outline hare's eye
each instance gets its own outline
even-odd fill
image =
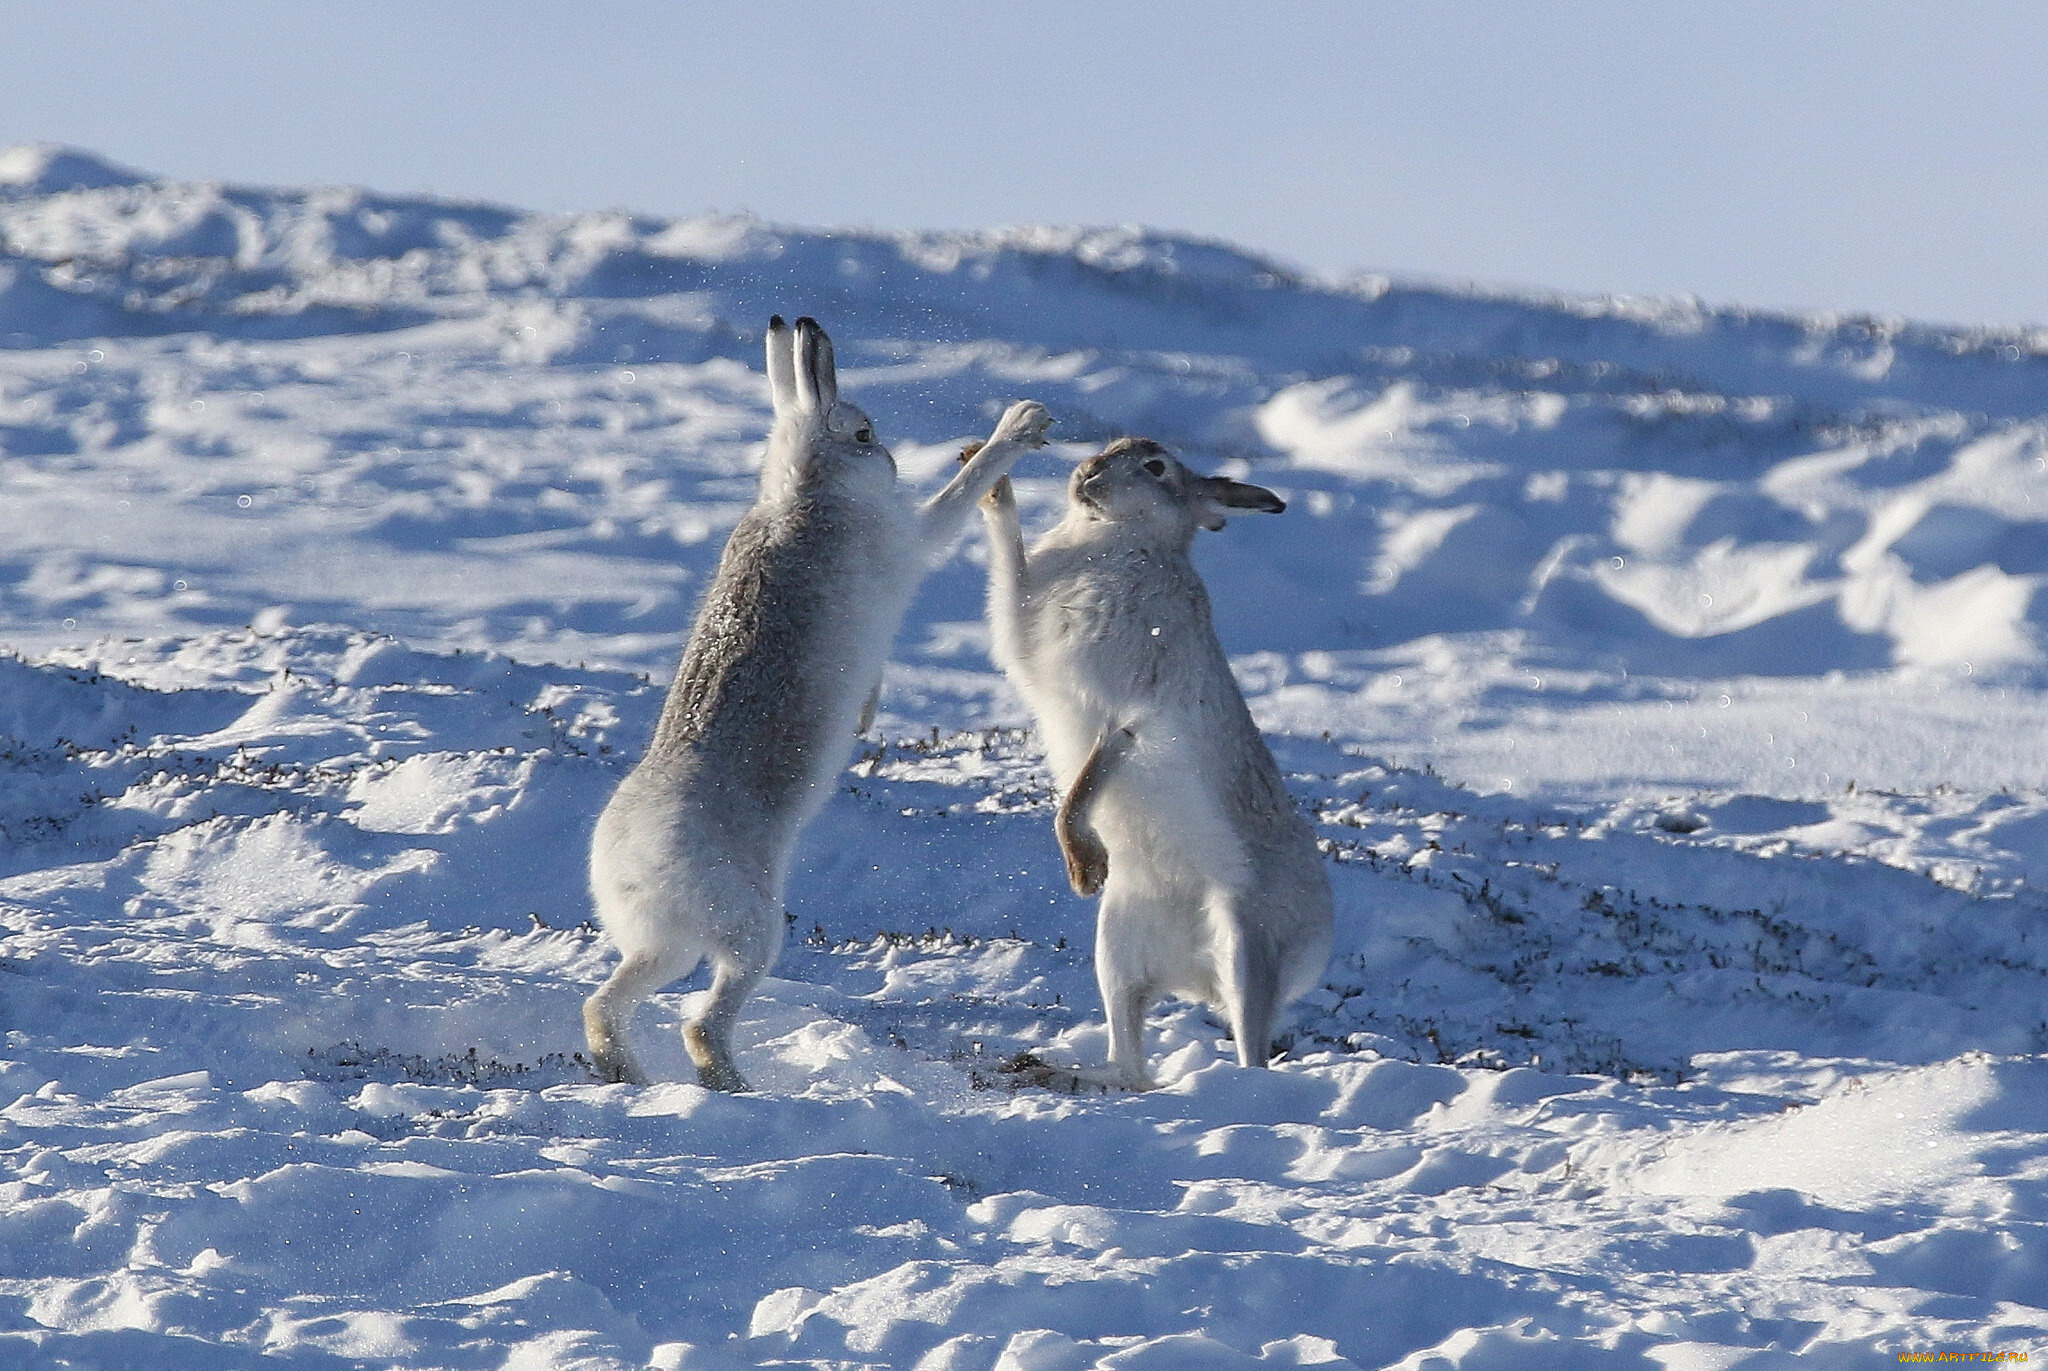
[[[1145,470],[1155,477],[1163,477],[1166,473],[1166,465],[1164,461],[1156,457],[1145,461],[1142,465]]]
[[[871,427],[863,426],[855,432],[856,441],[865,444],[874,442],[874,433]]]

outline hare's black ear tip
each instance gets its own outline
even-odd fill
[[[810,316],[801,316],[795,322],[795,327],[799,330],[809,330],[823,332],[816,319]]]
[[[772,315],[768,326],[770,331],[777,331],[786,328],[786,324],[784,318],[779,314]]]
[[[1275,497],[1262,508],[1264,512],[1275,514],[1284,513],[1288,507],[1287,502],[1283,499]]]

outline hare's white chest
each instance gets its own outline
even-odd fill
[[[1024,612],[1024,688],[1045,728],[1054,769],[1068,785],[1103,728],[1127,726],[1141,715],[1159,730],[1177,732],[1194,663],[1188,660],[1190,632],[1208,633],[1206,603],[1191,600],[1185,581],[1159,555],[1139,549],[1048,541],[1032,552]]]
[[[842,708],[855,714],[880,677],[897,627],[921,576],[913,506],[892,480],[857,499],[841,499],[828,508],[805,511],[796,521],[790,536],[813,543],[832,565],[818,580],[831,588],[813,623],[819,650],[812,654],[817,670],[833,680]]]
[[[864,536],[851,541],[848,586],[855,591],[838,604],[848,631],[866,666],[861,692],[871,688],[889,654],[897,628],[922,576],[921,556],[916,534],[915,510],[908,497],[891,483],[888,490],[860,507]]]
[[[1218,689],[1234,690],[1210,626],[1207,600],[1189,565],[1143,550],[1053,545],[1034,551],[1026,630],[1029,654],[1021,683],[1045,736],[1048,759],[1062,790],[1070,788],[1105,729],[1131,728],[1137,741],[1102,793],[1096,820],[1111,851],[1151,854],[1155,859],[1124,870],[1183,873],[1201,881],[1235,885],[1246,861],[1220,788],[1227,779],[1216,758]]]

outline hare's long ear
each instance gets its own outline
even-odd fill
[[[771,316],[766,338],[766,361],[771,390],[771,401],[774,413],[778,416],[795,411],[797,402],[794,342],[790,330],[780,315]]]
[[[1194,506],[1198,522],[1204,529],[1215,531],[1225,527],[1225,510],[1236,510],[1277,514],[1285,511],[1286,503],[1273,492],[1265,488],[1220,477],[1197,478],[1194,484]]]
[[[810,411],[822,414],[828,414],[838,399],[834,353],[829,337],[813,318],[803,317],[796,322],[795,368],[797,393],[800,405]]]

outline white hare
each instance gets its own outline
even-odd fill
[[[1316,844],[1248,710],[1212,626],[1209,598],[1189,556],[1196,530],[1223,528],[1226,509],[1280,513],[1285,503],[1261,487],[1193,474],[1155,442],[1126,437],[1081,464],[1071,476],[1066,517],[1026,553],[1007,478],[982,503],[990,536],[989,612],[996,655],[1033,709],[1063,798],[1057,833],[1076,893],[1101,894],[1094,959],[1108,1022],[1111,1070],[1120,1086],[1150,1088],[1142,1047],[1142,1022],[1149,1003],[1168,994],[1202,1000],[1225,1013],[1242,1066],[1266,1065],[1279,1012],[1323,976],[1332,942],[1332,897]]]
[[[598,820],[589,862],[597,917],[622,952],[621,964],[584,1005],[586,1035],[598,1074],[609,1080],[643,1082],[648,1078],[626,1042],[626,1028],[639,1001],[708,959],[713,973],[707,1006],[683,1034],[703,1085],[724,1091],[748,1088],[732,1057],[731,1034],[742,1002],[778,957],[784,934],[783,893],[798,831],[824,804],[871,707],[893,638],[921,576],[952,546],[978,500],[1024,451],[1042,445],[1049,417],[1035,401],[1013,404],[981,451],[939,494],[917,506],[864,412],[839,399],[832,346],[825,332],[808,317],[789,330],[778,316],[767,331],[767,362],[774,414],[757,501],[733,529],[701,608],[645,758],[623,781]]]

